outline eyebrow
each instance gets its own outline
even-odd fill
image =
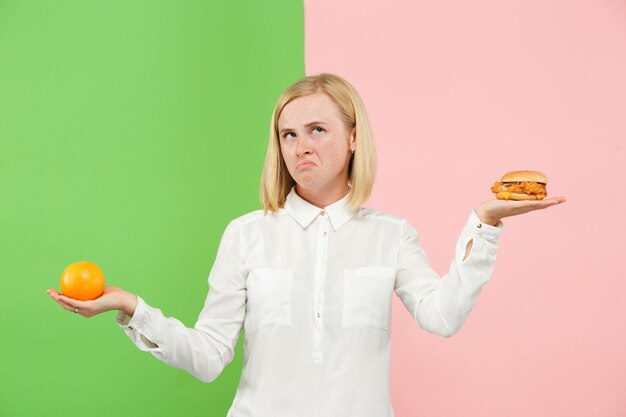
[[[319,121],[313,121],[304,125],[305,127],[309,127],[313,125],[326,125],[326,123]],[[292,130],[294,129],[288,128],[282,128],[279,133],[281,133],[281,134],[286,131]]]

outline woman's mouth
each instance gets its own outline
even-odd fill
[[[311,161],[301,161],[297,166],[297,168],[305,168],[313,166],[316,164]]]

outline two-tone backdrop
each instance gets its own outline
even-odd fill
[[[396,417],[523,416],[617,417],[626,414],[626,277],[623,271],[626,200],[622,188],[626,172],[626,4],[622,1],[412,1],[382,2],[349,0],[169,2],[160,1],[30,2],[7,0],[0,3],[0,277],[2,283],[0,359],[0,416],[47,415],[224,416],[233,399],[242,368],[242,336],[233,361],[216,381],[207,385],[137,349],[115,323],[114,311],[87,319],[63,310],[46,294],[46,288],[57,288],[61,272],[69,263],[87,259],[103,267],[108,283],[141,295],[149,303],[192,327],[206,298],[208,276],[222,232],[230,219],[259,208],[258,188],[273,106],[283,88],[299,77],[328,70],[352,81],[364,100],[375,134],[379,160],[374,192],[366,205],[404,216],[416,226],[433,268],[443,276],[448,271],[457,237],[469,211],[492,196],[488,188],[508,170],[535,169],[547,174],[549,196],[566,196],[566,204],[504,220],[496,268],[462,331],[449,339],[421,331],[396,296],[393,307],[391,390]]]

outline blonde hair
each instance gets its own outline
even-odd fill
[[[294,99],[319,92],[327,93],[335,102],[342,120],[349,128],[356,127],[355,138],[355,150],[351,157],[348,171],[351,194],[347,203],[352,209],[359,209],[369,197],[373,186],[376,170],[376,152],[373,134],[365,108],[357,91],[349,82],[337,75],[330,73],[321,73],[316,75],[306,76],[296,81],[287,87],[280,96],[274,108],[271,119],[269,141],[260,182],[260,201],[266,215],[268,211],[275,212],[284,206],[285,200],[291,189],[296,183],[289,173],[281,153],[278,123],[279,116],[285,105]]]

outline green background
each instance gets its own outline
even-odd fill
[[[90,416],[224,416],[232,402],[241,372],[243,337],[241,333],[234,360],[214,382],[206,385],[184,371],[169,366],[135,347],[115,321],[116,312],[109,312],[87,319],[62,309],[46,293],[46,288],[59,288],[60,274],[68,264],[87,259],[102,267],[108,283],[142,296],[149,304],[193,327],[208,291],[207,279],[223,231],[230,219],[259,208],[259,182],[267,141],[272,108],[283,88],[304,74],[303,4],[298,1],[218,1],[184,2],[144,1],[0,1],[0,185],[2,190],[0,248],[3,301],[0,305],[3,331],[0,346],[0,416],[66,416],[86,413]]]

